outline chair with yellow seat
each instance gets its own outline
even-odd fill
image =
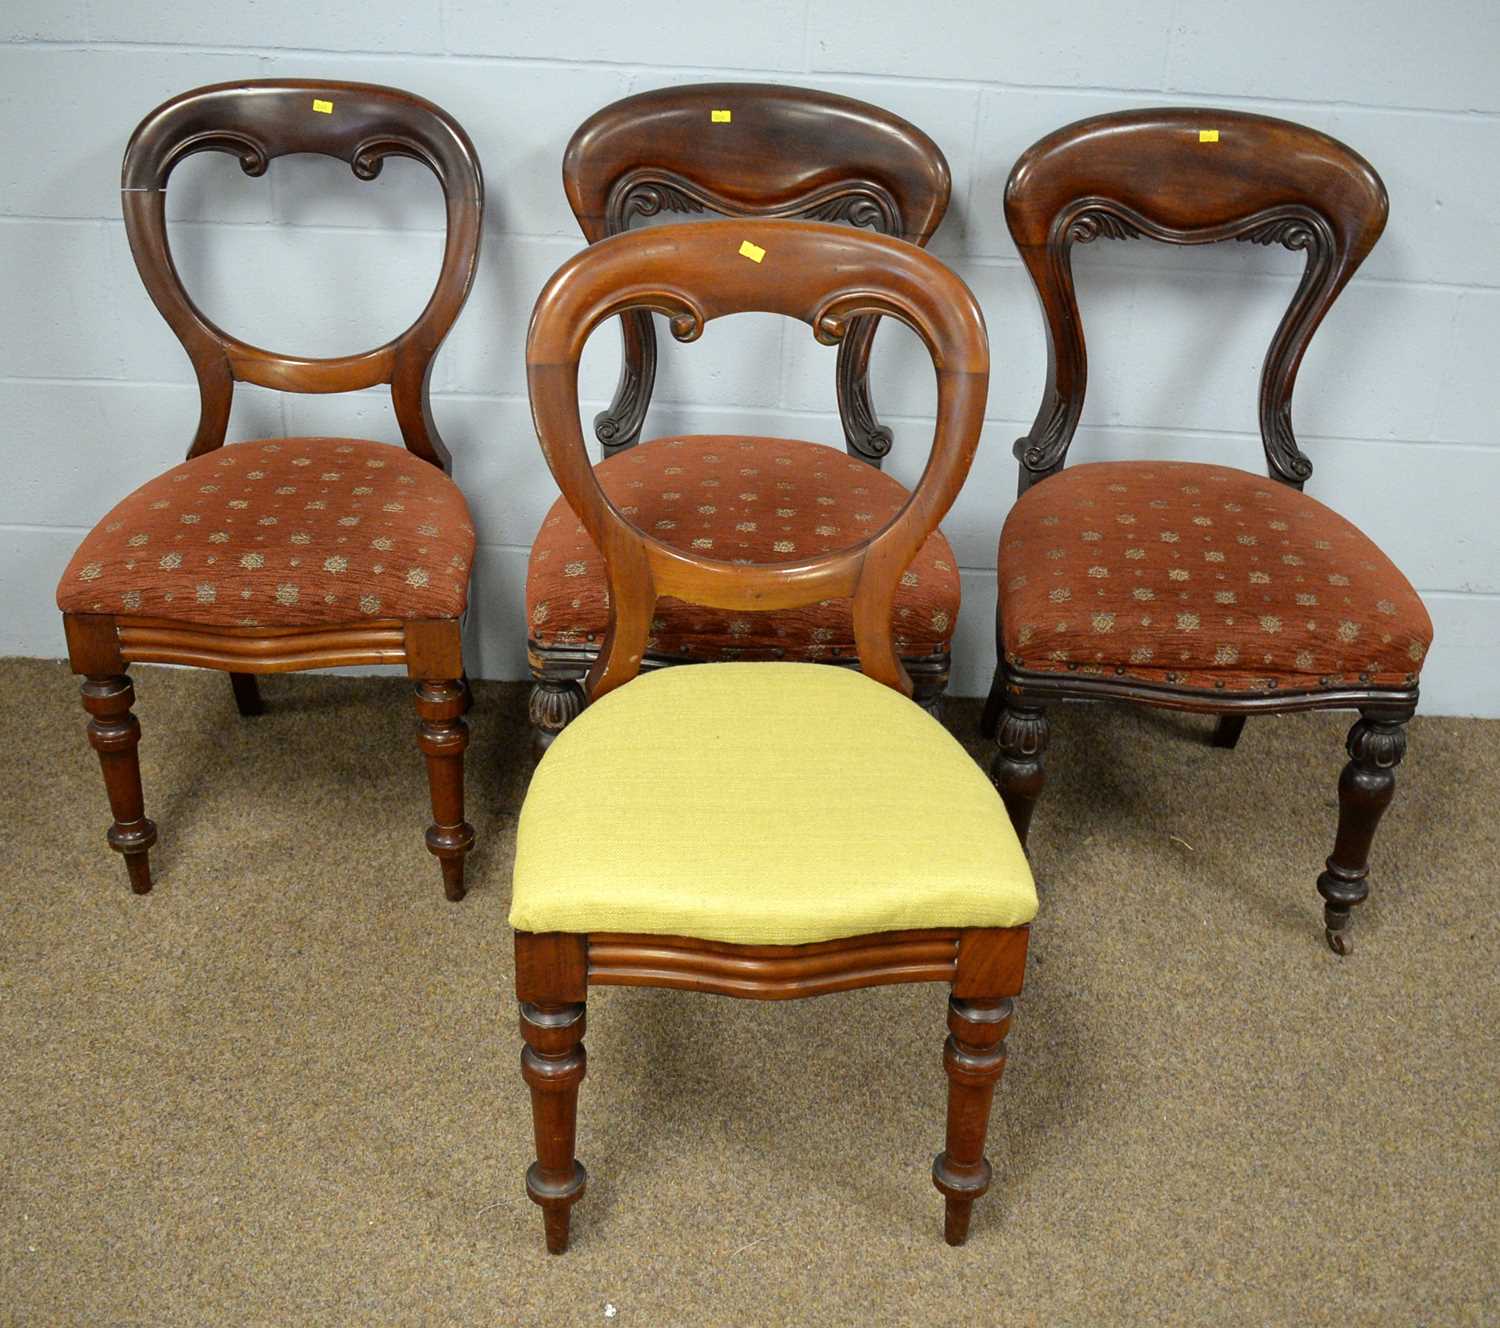
[[[539,296],[528,340],[528,381],[540,443],[564,495],[604,557],[609,577],[610,628],[585,684],[590,704],[550,747],[533,777],[519,824],[512,911],[525,1079],[531,1089],[538,1158],[527,1174],[528,1195],[543,1208],[548,1250],[566,1249],[570,1214],[587,1181],[574,1152],[587,992],[592,985],[658,986],[772,1001],[884,984],[929,981],[948,983],[948,1136],[932,1172],[946,1203],[945,1239],[959,1245],[991,1176],[983,1145],[1037,900],[1029,869],[998,795],[954,738],[911,699],[912,685],[892,642],[891,600],[902,574],[953,502],[977,447],[988,381],[988,350],[981,314],[968,288],[935,258],[897,241],[816,223],[715,221],[607,239],[572,258]],[[677,339],[691,342],[710,320],[743,310],[775,313],[808,322],[819,340],[836,343],[859,314],[899,318],[922,338],[937,369],[939,414],[924,476],[903,506],[870,536],[847,548],[776,563],[734,563],[668,544],[632,524],[602,489],[585,449],[577,398],[579,356],[589,335],[604,321],[638,308],[665,314]],[[741,612],[778,610],[836,597],[851,598],[860,672],[822,663],[722,662],[640,673],[655,602],[663,595]],[[740,256],[747,240],[760,260]]]

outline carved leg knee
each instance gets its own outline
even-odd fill
[[[522,1074],[531,1091],[537,1159],[526,1172],[527,1195],[542,1208],[548,1253],[561,1254],[568,1247],[571,1206],[584,1194],[587,1174],[575,1156],[578,1088],[586,1072],[586,1052],[582,1041],[586,1026],[585,1004],[521,1004],[520,1027],[525,1043],[522,1054]]]
[[[1045,783],[1042,755],[1048,740],[1048,721],[1042,707],[1009,702],[1000,717],[997,734],[998,752],[991,768],[991,777],[1000,792],[1020,842],[1025,846],[1035,805]]]
[[[89,676],[82,686],[83,705],[91,717],[87,727],[89,742],[98,753],[114,822],[107,833],[109,845],[123,855],[132,890],[139,895],[152,889],[148,852],[158,836],[155,824],[145,816],[138,755],[141,726],[131,710],[134,701],[133,684],[124,674],[109,676]]]
[[[966,1000],[950,996],[948,1016],[949,1035],[944,1049],[944,1063],[949,1081],[947,1124],[945,1149],[934,1160],[932,1173],[935,1186],[945,1197],[945,1241],[953,1247],[966,1241],[973,1203],[987,1191],[993,1171],[983,1153],[993,1097],[1006,1063],[1006,1037],[1013,1014],[1012,999]]]
[[[554,739],[583,710],[583,695],[581,685],[576,681],[534,676],[528,703],[528,716],[533,729],[533,756],[539,761]]]
[[[457,901],[464,897],[464,858],[474,843],[474,830],[464,819],[464,781],[463,758],[469,739],[468,725],[463,721],[464,690],[459,680],[428,680],[417,683],[414,701],[419,715],[419,745],[427,764],[434,822],[426,832],[426,846],[440,861],[446,898]]]
[[[242,716],[251,717],[263,714],[265,707],[260,693],[256,676],[248,673],[231,672],[229,676],[238,711]]]
[[[1345,956],[1353,949],[1348,927],[1352,908],[1367,898],[1368,855],[1376,829],[1395,791],[1395,769],[1404,755],[1406,744],[1406,718],[1389,718],[1364,712],[1351,729],[1345,745],[1350,758],[1339,779],[1340,810],[1335,846],[1316,885],[1325,902],[1325,921],[1328,943],[1335,952]]]

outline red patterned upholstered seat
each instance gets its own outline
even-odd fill
[[[1128,462],[1074,465],[1036,484],[1017,502],[1003,528],[999,558],[1000,613],[1006,661],[1016,669],[1118,676],[1182,687],[1231,691],[1324,689],[1351,686],[1408,687],[1414,683],[1432,638],[1432,624],[1418,595],[1393,563],[1355,526],[1316,500],[1277,482],[1236,469],[1191,463]]]
[[[306,626],[349,623],[374,618],[430,619],[459,617],[465,608],[475,537],[463,495],[441,471],[400,447],[346,438],[292,438],[225,446],[175,467],[126,496],[85,538],[58,584],[57,603],[64,612],[121,614],[217,625]]]
[[[607,459],[595,469],[603,489],[632,521],[669,544],[729,560],[772,562],[843,548],[876,531],[905,503],[909,492],[893,478],[828,446],[782,439],[732,436],[698,436],[650,441]],[[659,601],[648,649],[666,656],[821,660],[854,655],[850,602],[837,600],[767,613],[730,612],[665,598]],[[544,521],[532,551],[527,578],[527,611],[532,641],[541,647],[598,645],[608,626],[607,583],[602,559],[565,500],[558,499]],[[959,580],[953,553],[941,533],[933,534],[903,577],[893,617],[897,647],[910,658],[948,651],[959,605]]]

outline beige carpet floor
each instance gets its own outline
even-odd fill
[[[1253,720],[1233,754],[1207,747],[1208,721],[1095,706],[1060,711],[1032,847],[1044,898],[989,1144],[997,1178],[963,1250],[946,1248],[928,1167],[943,1130],[943,994],[936,986],[887,989],[788,1004],[753,1004],[691,994],[605,988],[592,999],[578,1150],[592,1176],[568,1255],[549,1259],[521,1178],[532,1155],[505,924],[514,823],[527,776],[523,688],[479,684],[469,759],[470,817],[479,832],[467,901],[447,904],[421,837],[428,815],[407,685],[398,679],[267,678],[265,717],[241,721],[220,675],[137,669],[148,809],[161,827],[155,894],[136,899],[102,836],[109,817],[73,680],[58,663],[0,663],[0,788],[6,790],[0,884],[0,1321],[37,1325],[382,1324],[564,1325],[961,1324],[1479,1324],[1500,1322],[1500,929],[1495,922],[1500,723],[1420,719],[1377,850],[1355,955],[1341,962],[1324,947],[1313,881],[1331,842],[1345,716]],[[980,758],[976,702],[959,702],[948,719]]]

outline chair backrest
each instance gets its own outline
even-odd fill
[[[1271,477],[1300,489],[1313,470],[1293,434],[1290,414],[1295,378],[1307,345],[1332,303],[1377,241],[1389,212],[1386,191],[1374,169],[1358,153],[1321,132],[1279,119],[1232,111],[1181,108],[1141,110],[1093,117],[1059,129],[1027,149],[1011,171],[1004,200],[1007,222],[1041,299],[1049,342],[1049,367],[1043,399],[1030,433],[1016,443],[1022,490],[1061,468],[1084,406],[1086,355],[1071,266],[1074,243],[1143,237],[1173,244],[1203,244],[1230,238],[1306,252],[1304,276],[1272,339],[1262,370],[1259,397],[1260,430]]]
[[[439,107],[410,93],[374,85],[300,80],[267,80],[208,86],[184,93],[152,111],[133,133],[122,164],[122,201],[128,238],[140,274],[151,298],[189,353],[200,387],[201,415],[188,457],[197,456],[223,445],[235,381],[301,393],[343,392],[389,383],[403,440],[412,453],[447,470],[450,459],[433,422],[428,401],[428,380],[433,358],[467,298],[476,269],[483,203],[482,177],[476,153],[465,131]],[[235,154],[247,175],[262,176],[273,158],[291,153],[317,153],[348,161],[358,179],[374,180],[387,156],[411,157],[432,169],[445,195],[447,237],[439,278],[430,300],[412,325],[388,343],[362,353],[323,359],[282,355],[242,342],[213,324],[189,297],[172,261],[164,216],[169,174],[183,158],[202,150]]]
[[[939,147],[921,130],[880,107],[830,93],[777,85],[713,83],[654,90],[620,100],[596,112],[574,133],[563,159],[564,186],[583,233],[591,243],[627,230],[634,219],[665,213],[714,213],[735,217],[844,221],[925,246],[944,217],[952,187],[949,167]],[[879,424],[870,400],[867,370],[877,319],[863,319],[849,329],[839,349],[836,376],[839,407],[851,454],[878,465],[891,446],[891,432]],[[595,420],[595,434],[608,450],[632,445],[639,437],[655,376],[655,342],[650,316],[643,313],[622,319],[624,362],[615,404]]]
[[[914,246],[881,236],[818,223],[710,221],[612,237],[580,252],[562,266],[542,290],[533,313],[527,344],[528,385],[537,432],[553,476],[606,561],[611,625],[585,685],[592,700],[629,680],[640,668],[656,599],[663,596],[734,610],[771,610],[852,596],[855,643],[862,671],[910,696],[912,685],[893,647],[892,603],[901,575],[948,510],[966,475],[979,439],[987,391],[988,349],[982,314],[968,287],[943,264]],[[578,364],[586,339],[601,323],[631,309],[663,313],[678,341],[695,341],[709,321],[736,312],[761,311],[801,319],[824,345],[837,343],[858,315],[892,316],[911,327],[927,347],[937,374],[937,412],[933,446],[923,473],[905,505],[875,534],[843,550],[771,564],[735,563],[672,547],[631,523],[601,489],[584,442],[578,406]]]

